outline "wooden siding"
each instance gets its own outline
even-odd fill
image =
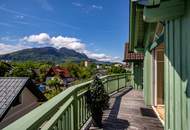
[[[152,69],[153,65],[152,56],[151,52],[147,51],[145,52],[144,65],[144,70],[143,77],[144,85],[143,83],[144,89],[143,88],[144,93],[145,103],[147,105],[153,105],[153,89],[152,85],[153,77],[153,67]]]
[[[189,32],[190,28],[189,24],[190,22],[190,1],[187,1],[187,5],[188,7],[186,11],[186,14],[182,17],[174,20],[166,21],[165,36],[165,48],[166,46],[165,53],[165,93],[166,111],[166,115],[165,130],[190,130],[190,99],[188,96],[189,92],[187,92],[187,91],[190,86],[190,67],[189,69],[190,61],[190,45],[189,40],[190,42],[190,36]]]
[[[137,90],[142,90],[143,88],[143,63],[139,62],[135,62],[137,63],[134,63],[133,70],[134,80],[133,78],[134,82],[133,88]]]

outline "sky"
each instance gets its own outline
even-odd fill
[[[128,41],[129,23],[129,5],[128,0],[0,0],[0,54],[4,54],[23,49],[27,48],[51,46],[60,49],[58,48],[64,47],[75,50],[79,52],[84,53],[89,57],[102,61],[110,61],[117,62],[123,60],[124,48],[124,43]]]

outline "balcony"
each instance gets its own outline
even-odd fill
[[[90,120],[91,115],[87,108],[87,105],[85,99],[85,94],[93,81],[89,81],[84,83],[70,87],[64,91],[47,102],[43,104],[21,118],[9,125],[3,130],[39,130],[37,129],[46,130],[79,130],[83,128]],[[111,95],[110,104],[110,108],[104,112],[103,123],[104,129],[110,130],[111,129],[128,129],[126,128],[133,129],[152,129],[163,130],[162,126],[160,122],[157,118],[152,109],[145,107],[141,91],[132,90],[132,88],[126,86],[131,86],[131,74],[121,74],[119,75],[112,75],[101,77],[101,79],[104,84],[105,90]]]

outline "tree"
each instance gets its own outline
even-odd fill
[[[0,76],[6,76],[4,75],[10,71],[10,67],[3,62],[0,62]]]
[[[116,73],[126,73],[126,70],[122,67],[121,67],[117,66],[119,67],[112,65],[110,69],[107,71],[111,74]]]
[[[42,83],[44,81],[46,76],[47,70],[47,68],[48,70],[51,66],[47,64],[42,64],[39,68],[40,74],[38,75],[39,77],[39,79]]]
[[[90,78],[92,73],[91,74],[91,70],[85,67],[81,67],[80,70],[80,77],[81,79],[85,79]]]
[[[60,86],[61,82],[60,78],[57,76],[54,77],[50,80],[47,81],[47,85],[51,87],[54,87],[56,90],[60,90]]]
[[[33,79],[35,78],[34,74],[31,69],[29,69],[22,67],[14,67],[14,68],[11,72],[11,73],[6,76],[20,77],[31,77],[29,78]]]
[[[77,64],[73,62],[67,62],[63,64],[62,63],[61,67],[66,68],[68,69],[72,77],[74,77],[80,79],[80,66]]]

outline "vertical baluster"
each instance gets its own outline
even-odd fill
[[[107,92],[109,93],[108,87],[109,77],[105,78],[107,79]]]
[[[125,87],[127,87],[127,76],[125,72]]]
[[[86,120],[86,112],[85,114],[86,110],[85,97],[83,94],[83,99],[84,111],[83,110],[84,114],[84,123]]]
[[[65,130],[65,113],[64,111],[62,118],[62,129]]]
[[[73,109],[74,113],[73,115],[74,123],[73,121],[74,130],[78,130],[78,103],[77,92],[74,93],[74,98]]]
[[[85,104],[85,119],[86,121],[88,117],[87,116],[87,109],[86,98],[84,98]]]
[[[68,108],[65,112],[65,114],[66,116],[65,115],[66,121],[66,130],[68,130]]]
[[[85,122],[85,103],[84,96],[82,96],[83,103],[82,101],[83,110],[82,112],[83,114],[83,125]]]
[[[82,97],[80,98],[81,100],[80,104],[81,106],[80,118],[81,116],[80,120],[81,118],[80,122],[80,126],[82,126],[83,122],[83,112],[82,114],[83,110],[83,105],[82,104],[83,102]]]
[[[61,127],[62,118],[59,118],[58,120],[58,124],[57,127],[58,125],[58,130],[62,130]]]
[[[61,124],[61,129],[64,130],[64,125],[65,127],[64,120],[65,122],[64,114],[63,112]]]
[[[79,114],[78,112],[79,116],[78,115],[79,119],[79,121],[78,119],[79,123],[78,125],[80,126],[81,122],[81,98],[79,98],[78,102],[79,100],[79,108],[78,106],[79,110]]]
[[[117,91],[119,91],[119,74],[117,77],[118,84],[117,87],[118,85]]]
[[[68,130],[72,130],[71,129],[70,123],[71,123],[70,110],[71,106],[69,106],[68,109]]]
[[[57,125],[58,127],[58,123],[56,123],[54,127],[53,125],[53,130],[58,130]]]
[[[74,130],[73,121],[74,123],[74,117],[73,104],[71,104],[71,130]]]

